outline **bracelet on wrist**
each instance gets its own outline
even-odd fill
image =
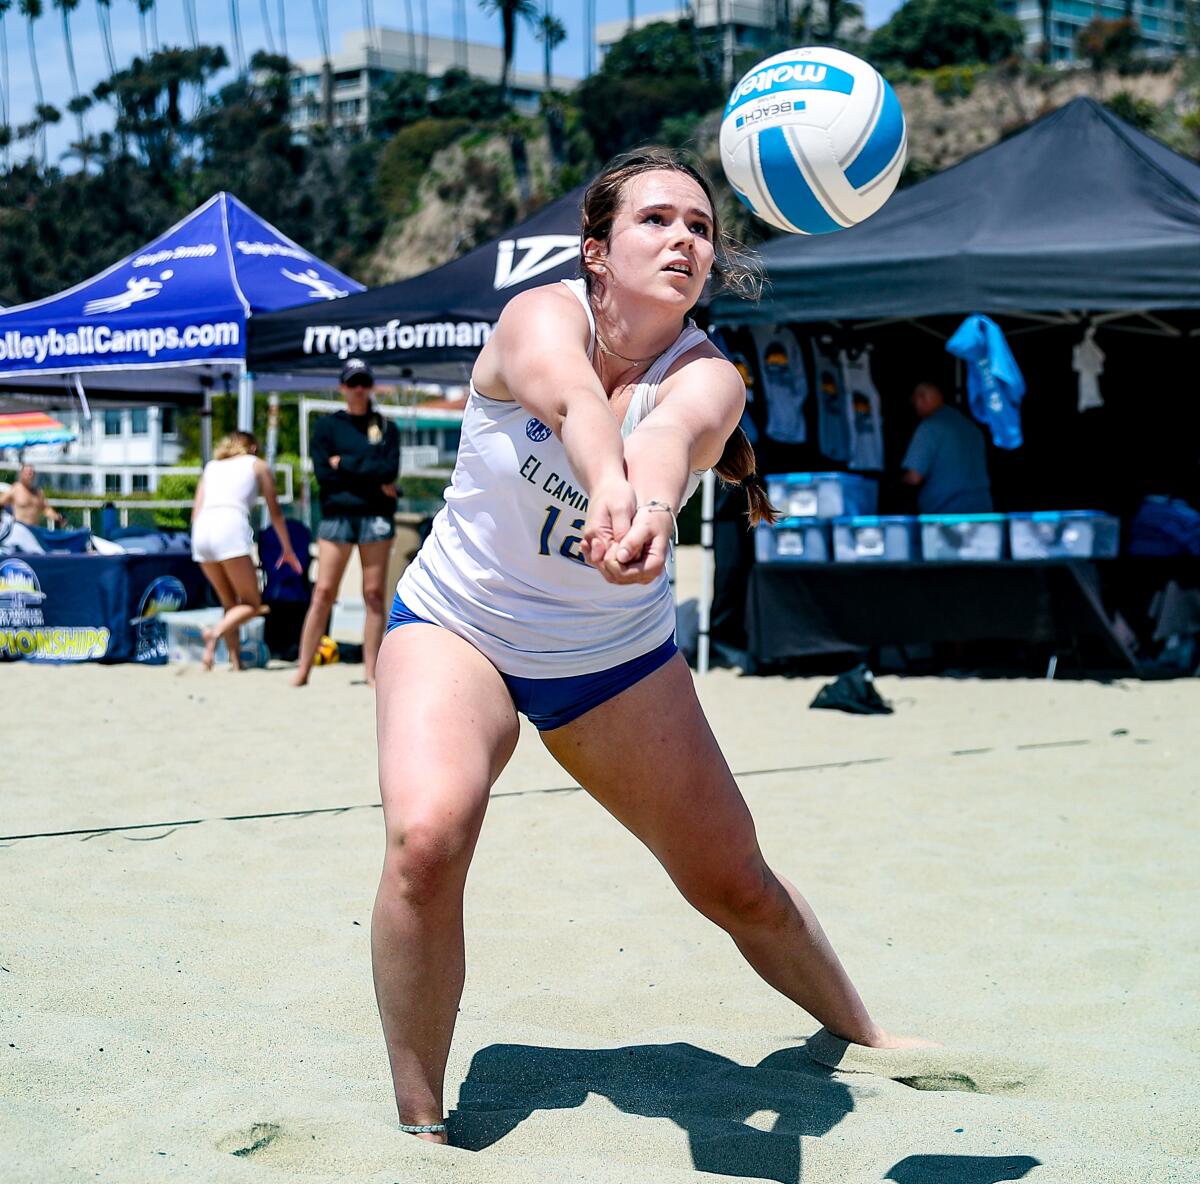
[[[678,528],[676,512],[669,503],[658,499],[650,499],[638,505],[638,510],[644,510],[670,514],[672,526],[672,541],[678,545]]]

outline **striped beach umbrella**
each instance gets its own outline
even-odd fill
[[[24,411],[12,413],[0,413],[0,449],[25,447],[40,444],[64,444],[76,439],[78,434],[44,412],[36,411]]]

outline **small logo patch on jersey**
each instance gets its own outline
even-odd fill
[[[536,443],[542,442],[548,439],[552,433],[551,429],[536,418],[530,418],[527,423],[525,428],[527,436],[530,440]]]

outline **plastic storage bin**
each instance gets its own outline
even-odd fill
[[[878,506],[878,484],[876,480],[849,473],[831,472],[827,473],[797,473],[768,475],[765,480],[769,498],[784,517],[833,519],[838,517],[875,514]]]
[[[772,527],[762,522],[756,527],[755,540],[756,560],[761,563],[777,563],[826,562],[831,559],[830,524],[827,520],[812,518],[785,518]]]
[[[1060,558],[1114,557],[1118,554],[1120,529],[1118,518],[1093,511],[1049,511],[1009,514],[1009,535],[1012,559],[1017,560]]]
[[[201,629],[217,625],[224,615],[220,608],[203,609],[164,613],[161,618],[166,628],[168,662],[173,663],[201,662],[203,654],[204,642]],[[242,625],[239,631],[239,645],[242,664],[248,667],[266,666],[269,656],[264,640],[264,618],[259,616]],[[217,645],[214,661],[218,666],[228,661],[227,648],[223,639]]]
[[[997,560],[1003,557],[1006,537],[1006,522],[1003,514],[946,514],[942,515],[923,515],[919,517],[922,555],[926,561],[980,561]]]
[[[903,562],[917,559],[920,555],[917,520],[910,516],[857,516],[837,519],[833,523],[833,539],[834,559],[839,562],[858,562],[867,561]]]

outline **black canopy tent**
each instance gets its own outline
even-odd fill
[[[580,209],[584,186],[545,206],[537,214],[456,260],[414,278],[370,290],[339,301],[337,309],[300,308],[284,315],[262,315],[251,322],[248,356],[249,368],[258,374],[329,375],[338,373],[346,357],[359,355],[379,368],[398,369],[402,374],[437,381],[464,382],[473,361],[508,299],[525,289],[578,274]]]
[[[871,370],[883,399],[886,459],[881,508],[894,513],[907,508],[905,490],[893,479],[914,423],[906,401],[916,380],[933,378],[949,390],[956,386],[955,361],[944,350],[945,340],[966,314],[987,313],[1004,327],[1028,383],[1022,411],[1026,445],[1014,452],[991,451],[990,466],[997,508],[1008,510],[1096,507],[1128,517],[1146,492],[1199,493],[1196,442],[1200,428],[1200,406],[1190,390],[1200,323],[1200,166],[1133,128],[1090,99],[1078,99],[1009,138],[894,197],[878,215],[853,230],[818,238],[781,237],[761,249],[770,287],[760,304],[718,295],[709,311],[724,326],[791,323],[801,336],[829,336],[838,347],[872,346]],[[762,623],[786,618],[822,579],[851,581],[852,572],[806,573],[800,568],[776,576],[783,592],[756,570],[750,580],[761,635],[751,642],[756,652],[814,652],[811,639],[782,638]],[[930,568],[912,574],[921,595],[942,606],[964,597],[978,608],[962,636],[992,637],[999,626],[987,595],[991,573],[963,568],[979,586],[969,593],[929,584]],[[1081,413],[1071,354],[1089,326],[1097,327],[1106,357],[1101,384],[1105,407]],[[1122,608],[1135,627],[1144,624],[1149,589],[1122,590],[1121,582],[1160,576],[1122,562],[1104,567],[1104,600]],[[878,572],[870,593],[894,615],[885,622],[893,640],[947,640],[942,634],[904,636],[915,620],[893,583],[906,575]],[[1072,635],[1086,616],[1105,635],[1102,615],[1075,612],[1077,598],[1055,594],[1048,602],[1055,633],[1067,622]],[[768,468],[801,468],[822,463],[812,455],[801,458],[770,456]],[[1107,635],[1113,653],[1124,648]]]
[[[1142,326],[1164,332],[1190,332],[1200,308],[1200,166],[1132,127],[1089,98],[1078,98],[1007,139],[898,194],[872,219],[846,232],[813,238],[783,237],[768,242],[761,252],[770,283],[769,295],[756,305],[722,295],[710,307],[715,320],[734,322],[874,322],[976,312],[995,314],[1095,314],[1140,313]],[[1155,310],[1180,310],[1182,317],[1155,315]]]

